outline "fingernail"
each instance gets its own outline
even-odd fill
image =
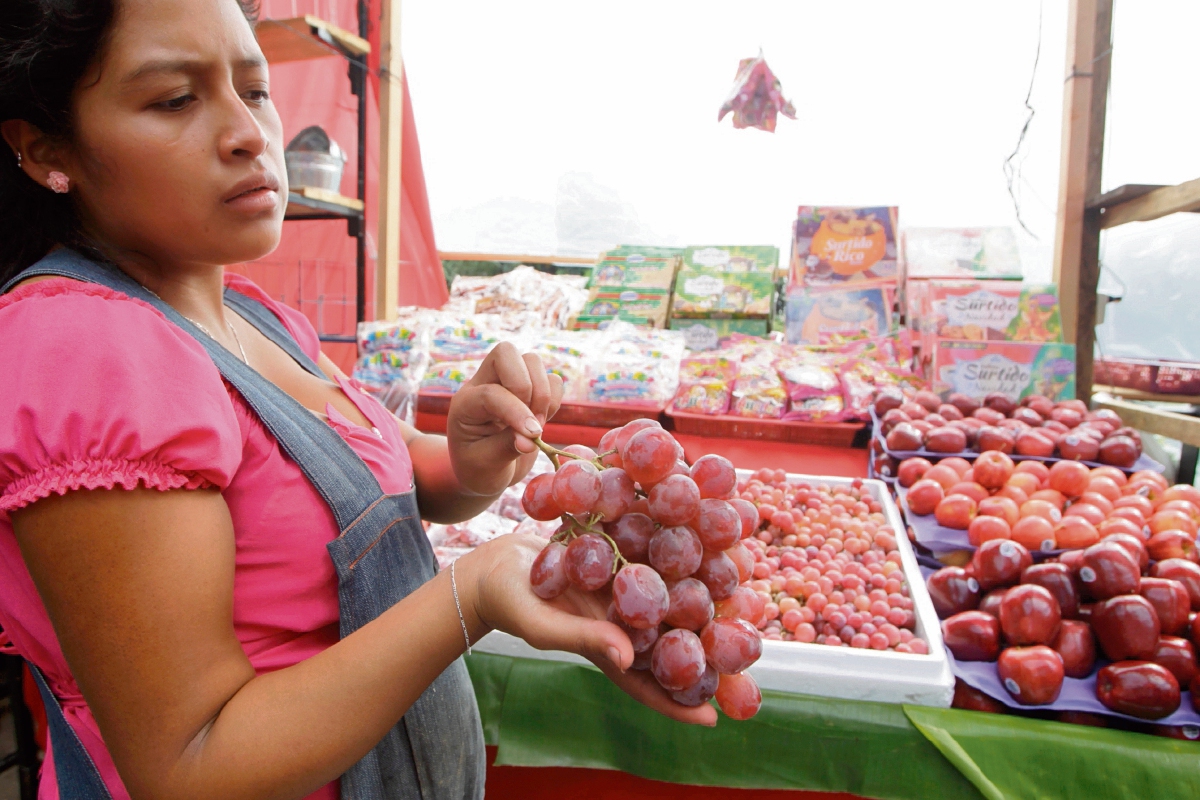
[[[620,662],[620,654],[618,649],[611,645],[607,650],[606,655],[613,664],[623,671]]]
[[[544,426],[545,422],[546,422],[546,418],[544,414],[538,414],[536,417],[537,421],[540,426]]]
[[[518,435],[514,437],[514,446],[520,453],[528,453],[532,452],[536,449],[536,445],[530,440],[523,436]]]
[[[532,436],[540,436],[542,432],[542,427],[535,418],[531,417],[525,421],[525,430]]]

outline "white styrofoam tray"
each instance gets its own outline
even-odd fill
[[[896,534],[903,569],[917,617],[916,634],[929,644],[929,654],[923,655],[782,641],[764,640],[762,657],[749,670],[761,688],[785,692],[857,700],[948,707],[953,695],[954,679],[944,650],[938,621],[898,511],[884,483],[878,480],[864,480],[863,485],[882,506],[884,515]],[[585,658],[566,652],[537,650],[520,639],[495,630],[479,641],[473,648],[482,652],[518,657],[589,664]],[[849,485],[852,481],[847,478],[788,474],[788,481],[795,483]],[[753,471],[738,470],[739,479],[749,477]]]

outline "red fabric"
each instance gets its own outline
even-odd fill
[[[231,270],[248,276],[276,299],[304,312],[319,332],[327,334],[353,334],[355,326],[355,239],[348,235],[345,221],[288,221],[280,245],[273,253],[253,263],[231,266]],[[347,61],[339,56],[306,61],[285,63],[271,66],[272,95],[283,121],[285,143],[308,125],[320,125],[349,155],[341,185],[341,194],[356,197],[357,153],[357,100],[350,92]],[[400,304],[439,307],[448,297],[433,231],[412,104],[405,81],[402,153]],[[371,54],[367,98],[366,199],[367,262],[367,318],[373,318],[379,168],[378,61],[379,0],[369,0]],[[358,31],[356,2],[331,3],[321,0],[262,0],[261,18],[288,18],[311,13],[354,33]],[[322,349],[348,374],[356,356],[353,344],[324,344]]]

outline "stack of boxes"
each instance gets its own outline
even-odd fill
[[[1055,400],[1074,397],[1074,346],[1063,344],[1056,285],[1023,283],[1015,238],[1010,228],[955,229],[918,228],[906,230],[902,238],[903,295],[907,321],[918,340],[919,365],[936,392],[944,396],[957,392],[978,398],[997,391],[1017,398],[1032,393],[1043,394]]]
[[[683,331],[689,350],[716,350],[733,333],[762,336],[767,334],[775,304],[775,289],[779,274],[779,250],[771,246],[710,246],[691,246],[682,253],[682,261],[675,284],[669,325],[671,329]]]
[[[584,307],[571,326],[575,329],[598,329],[615,318],[635,324],[659,328],[666,327],[670,306],[670,298],[682,250],[678,248],[650,247],[623,245],[604,254],[594,268],[591,276],[589,297]]]
[[[897,207],[830,207],[800,206],[794,227],[784,312],[788,343],[819,345],[837,341],[876,337],[890,334],[896,326],[893,312],[898,288],[897,226],[898,212]]]

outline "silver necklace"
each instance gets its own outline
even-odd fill
[[[238,334],[232,322],[225,318],[228,328],[238,346],[241,355],[241,359],[248,367],[248,359],[246,352]],[[195,320],[181,313],[180,314],[183,318],[190,322],[198,328],[214,341],[220,343],[207,327]],[[159,295],[148,287],[142,286],[149,292],[160,301],[165,303]]]

